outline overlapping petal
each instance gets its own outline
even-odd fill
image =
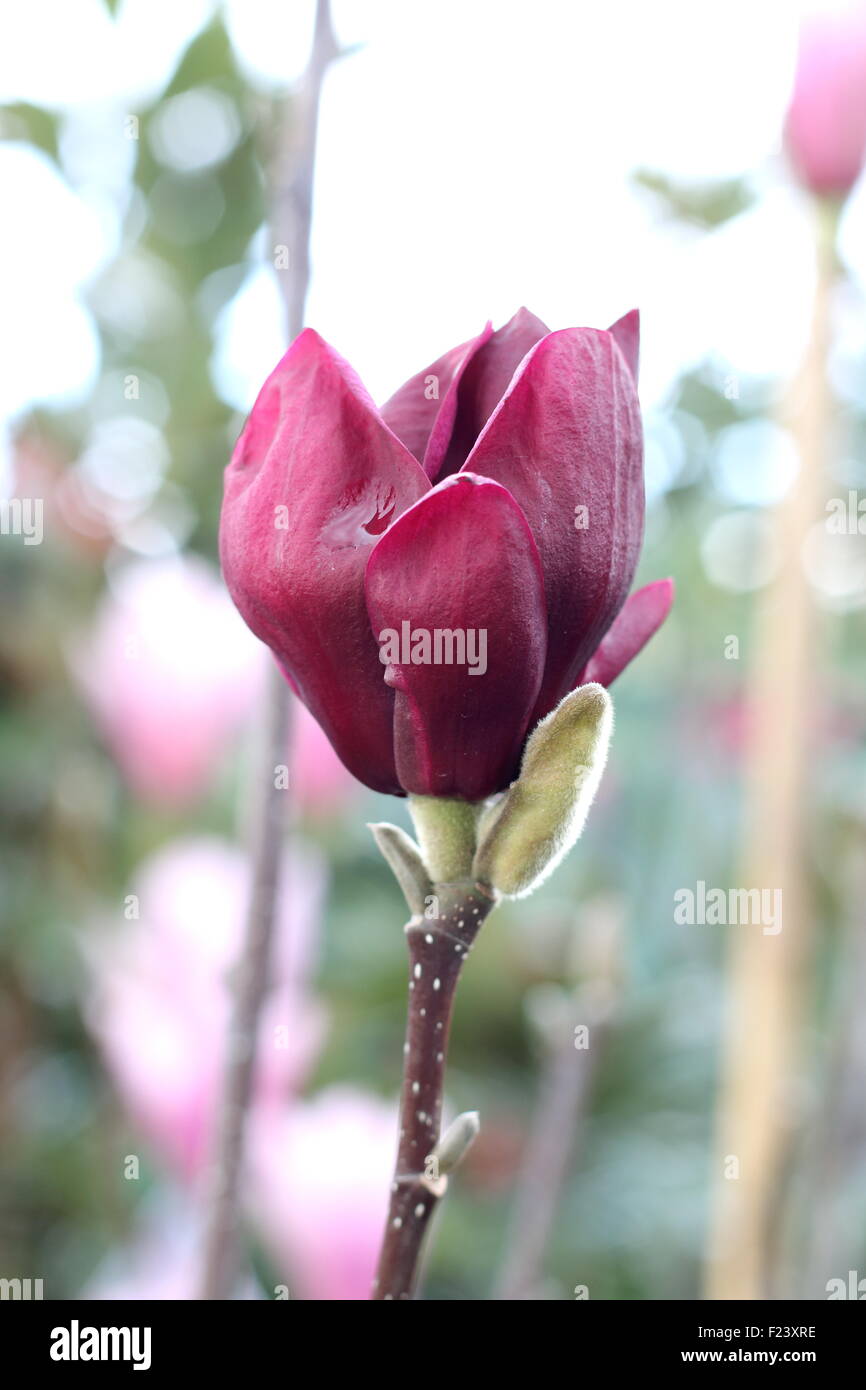
[[[465,462],[480,433],[507,390],[516,371],[524,357],[549,331],[544,323],[523,306],[503,327],[495,331],[475,354],[459,385],[458,402],[448,445],[440,464],[439,479],[459,470]]]
[[[383,406],[381,413],[385,422],[423,466],[428,477],[436,479],[449,446],[456,416],[461,379],[480,349],[491,338],[492,326],[489,322],[478,336],[450,350],[429,366],[409,379]]]
[[[502,483],[520,505],[538,545],[544,574],[549,628],[547,664],[533,719],[542,718],[571,687],[625,601],[636,567],[643,531],[644,505],[642,430],[635,383],[615,338],[607,331],[576,328],[550,333],[531,350],[469,456],[465,468]]]
[[[442,482],[405,513],[376,544],[367,566],[366,591],[372,629],[381,640],[387,632],[399,634],[402,650],[386,671],[386,680],[395,693],[394,730],[397,773],[407,792],[479,800],[509,783],[515,771],[544,668],[547,629],[543,578],[537,548],[522,512],[507,490],[494,481],[463,472]],[[404,660],[424,653],[419,634],[427,633],[435,659],[435,632],[445,633],[439,653],[459,651],[459,633],[465,644],[465,662]]]
[[[576,686],[594,682],[609,686],[642,649],[666,619],[673,601],[674,585],[672,579],[663,579],[649,584],[631,594],[589,661],[577,678]]]
[[[389,429],[350,366],[313,331],[307,329],[295,341],[261,391],[227,470],[220,540],[223,571],[233,599],[249,626],[269,646],[348,768],[371,788],[398,793],[392,746],[393,693],[385,684],[365,605],[363,575],[369,554],[379,536],[430,487],[420,464]]]

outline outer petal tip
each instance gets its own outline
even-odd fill
[[[672,577],[650,583],[631,594],[594,653],[577,678],[576,687],[593,681],[608,687],[650,640],[666,620],[674,599],[675,587]]]
[[[614,338],[625,358],[636,384],[638,380],[639,370],[640,338],[640,315],[638,309],[633,309],[612,324],[608,330]]]

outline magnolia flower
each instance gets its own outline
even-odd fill
[[[213,837],[174,842],[143,864],[125,902],[126,920],[85,940],[84,949],[92,982],[87,1018],[126,1108],[159,1152],[187,1181],[197,1177],[209,1153],[223,1072],[230,999],[229,982],[240,951],[249,887],[249,863],[240,851]],[[302,1082],[320,1045],[323,1028],[322,1009],[308,994],[324,885],[322,868],[308,849],[285,861],[270,990],[262,1015],[252,1108],[285,1100]]]
[[[248,1190],[251,1209],[280,1272],[288,1280],[290,1295],[311,1300],[367,1300],[387,1212],[387,1189],[381,1178],[393,1160],[397,1126],[396,1107],[355,1088],[336,1085],[285,1111],[262,1110],[252,1131]]]
[[[478,801],[508,786],[517,773],[526,736],[575,686],[613,680],[663,621],[672,600],[670,583],[654,584],[627,599],[642,540],[644,501],[641,423],[637,396],[638,320],[633,312],[606,331],[580,327],[553,332],[523,309],[507,325],[455,348],[403,386],[380,412],[348,364],[311,329],[301,333],[263,386],[227,471],[221,530],[222,566],[231,595],[249,626],[272,650],[285,674],[355,776],[376,790]]]
[[[786,144],[797,173],[808,188],[818,195],[845,196],[861,173],[866,157],[866,3],[862,0],[837,0],[835,4],[808,15],[803,21],[794,90],[786,121]]]

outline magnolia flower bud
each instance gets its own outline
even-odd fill
[[[478,1111],[469,1111],[459,1114],[445,1132],[434,1150],[434,1156],[437,1160],[438,1170],[441,1175],[446,1175],[454,1170],[462,1160],[480,1131],[480,1120]]]
[[[845,197],[861,173],[866,159],[866,5],[863,0],[836,0],[832,6],[809,6],[803,22],[794,89],[786,121],[785,136],[788,152],[800,179],[815,194],[832,197]]]
[[[581,327],[553,331],[522,309],[496,333],[489,326],[412,378],[379,410],[347,363],[310,328],[299,335],[261,390],[227,469],[220,546],[225,580],[242,617],[273,652],[281,669],[349,769],[371,788],[388,793],[474,804],[506,789],[516,776],[527,735],[568,692],[595,680],[609,686],[661,624],[670,608],[672,585],[661,581],[628,596],[641,546],[644,510],[643,441],[637,386],[639,323],[635,310],[604,330]]]
[[[480,827],[480,842],[473,868],[475,876],[508,897],[524,897],[546,878],[578,839],[604,769],[612,725],[612,701],[602,685],[591,683],[571,692],[537,727],[527,742],[519,778],[494,808],[488,822]]]

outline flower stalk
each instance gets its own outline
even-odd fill
[[[458,978],[482,925],[497,901],[492,889],[468,879],[433,884],[435,917],[412,917],[405,929],[409,955],[408,1012],[401,1097],[399,1144],[385,1233],[372,1298],[379,1301],[405,1301],[413,1298],[425,1236],[435,1209],[446,1191],[452,1155],[444,1159],[439,1146],[447,1046]]]
[[[604,766],[612,721],[611,699],[600,685],[590,684],[566,697],[551,717],[541,722],[528,741],[519,776],[503,796],[488,803],[472,804],[454,799],[412,796],[409,803],[420,845],[396,827],[378,823],[370,829],[402,888],[412,915],[405,929],[409,951],[409,996],[398,1150],[387,1223],[373,1299],[402,1302],[413,1297],[425,1235],[435,1208],[447,1188],[447,1171],[455,1166],[474,1134],[462,1145],[452,1130],[440,1140],[445,1065],[449,1030],[458,978],[484,921],[502,896],[523,896],[542,880],[579,834]]]

